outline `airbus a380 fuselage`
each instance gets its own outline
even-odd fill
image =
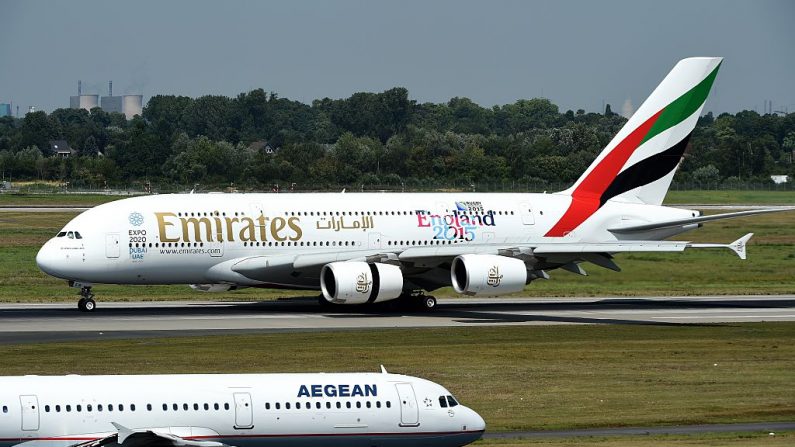
[[[54,447],[115,445],[141,447],[154,446],[217,447],[223,444],[237,447],[270,445],[287,446],[462,446],[479,439],[485,428],[484,420],[471,409],[459,404],[445,388],[432,382],[414,377],[383,373],[349,373],[345,374],[305,374],[58,376],[0,377],[0,446]]]
[[[702,217],[697,211],[661,206],[719,68],[721,58],[691,58],[680,61],[571,188],[555,194],[484,194],[468,193],[394,194],[190,194],[137,197],[98,206],[76,217],[40,249],[36,262],[45,273],[68,280],[81,289],[80,309],[94,310],[90,286],[95,283],[128,284],[190,284],[200,290],[226,290],[239,287],[271,287],[321,290],[326,301],[342,304],[365,304],[404,298],[452,284],[456,292],[468,295],[498,295],[517,292],[534,279],[547,277],[547,270],[559,268],[584,275],[583,261],[617,270],[613,255],[625,252],[650,251],[681,251],[687,248],[729,247],[743,258],[749,234],[731,244],[698,244],[662,240],[695,228],[707,221],[771,211],[759,210]],[[435,304],[433,297],[421,297],[428,308]]]

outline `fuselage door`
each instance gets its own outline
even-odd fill
[[[397,383],[396,386],[400,402],[401,416],[401,421],[400,426],[407,427],[414,427],[419,426],[419,412],[414,391],[412,385],[409,383]]]
[[[233,393],[235,408],[235,429],[249,429],[253,428],[253,407],[250,393]]]
[[[528,202],[521,202],[519,205],[519,210],[521,217],[523,225],[534,225],[534,217],[532,211],[532,205]]]
[[[371,249],[380,249],[382,246],[381,240],[382,236],[381,233],[375,232],[372,232],[368,233],[369,237],[369,241],[368,248]]]
[[[22,416],[21,427],[23,431],[35,431],[39,430],[39,415],[38,400],[36,395],[20,395],[20,401],[22,410],[21,415]]]
[[[120,254],[120,237],[118,233],[106,233],[106,258],[119,258]]]

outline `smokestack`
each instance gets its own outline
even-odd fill
[[[108,96],[113,96],[112,92],[112,88],[113,84],[112,85],[112,81],[113,80],[109,81],[109,92]]]
[[[82,94],[82,84],[81,80],[78,80],[78,96],[81,96]]]

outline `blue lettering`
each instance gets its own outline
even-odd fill
[[[339,385],[339,396],[342,397],[351,397],[350,394],[349,385]]]
[[[311,396],[314,397],[322,397],[323,395],[322,389],[321,385],[311,385]]]
[[[307,385],[301,385],[299,389],[299,391],[297,397],[310,397],[309,391],[306,386]]]
[[[364,396],[361,386],[357,384],[353,386],[351,394],[351,397],[361,396],[363,397]]]
[[[335,386],[333,385],[326,385],[324,388],[324,394],[329,397],[336,397],[337,395],[337,391]]]
[[[365,385],[365,396],[371,396],[376,397],[377,395],[377,385],[373,384],[374,385]]]

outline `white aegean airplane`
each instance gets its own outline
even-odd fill
[[[476,412],[462,405],[442,386],[420,378],[386,373],[382,367],[382,373],[167,375],[55,376],[0,377],[0,447],[85,447],[118,446],[126,447],[317,446],[463,446],[481,438],[486,424]]]
[[[322,290],[321,302],[344,304],[375,303],[402,298],[432,309],[437,301],[423,292],[451,285],[460,294],[493,296],[518,292],[534,279],[548,278],[547,270],[559,268],[584,276],[583,262],[619,271],[613,255],[628,252],[680,252],[689,248],[729,247],[744,259],[749,234],[730,244],[706,244],[663,240],[701,226],[704,222],[774,211],[767,209],[702,216],[699,211],[661,206],[721,64],[722,58],[701,57],[681,59],[570,189],[556,193],[424,193],[182,194],[136,197],[103,204],[78,215],[40,249],[36,261],[41,270],[80,289],[79,309],[90,311],[96,306],[91,289],[93,284],[188,284],[201,291],[223,291],[244,287]]]

